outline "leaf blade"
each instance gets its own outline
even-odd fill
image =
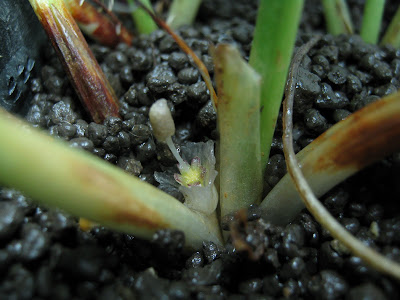
[[[232,45],[218,45],[215,49],[213,54],[215,66],[215,73],[219,99],[217,115],[217,119],[220,138],[218,147],[219,155],[219,177],[221,217],[243,208],[247,208],[251,203],[256,203],[260,200],[262,187],[261,176],[260,133],[260,77],[241,57],[239,53]]]

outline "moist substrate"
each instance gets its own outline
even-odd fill
[[[372,270],[357,257],[351,255],[318,224],[308,212],[304,211],[287,227],[274,226],[261,218],[257,207],[251,207],[245,216],[236,216],[231,224],[224,222],[222,228],[234,230],[235,235],[223,249],[206,240],[196,253],[184,252],[184,236],[180,231],[160,230],[149,242],[98,226],[86,233],[79,229],[78,220],[60,211],[39,206],[17,191],[2,187],[0,194],[0,299],[319,299],[398,299],[400,291],[397,282]],[[176,164],[168,149],[153,138],[148,118],[149,107],[157,99],[166,97],[177,127],[174,143],[181,145],[189,141],[198,142],[216,138],[216,115],[212,107],[207,90],[197,71],[168,35],[159,30],[148,36],[141,36],[134,40],[133,46],[120,45],[114,50],[93,43],[92,49],[120,99],[122,119],[112,117],[99,124],[93,123],[82,108],[50,46],[43,51],[44,66],[30,84],[34,96],[26,118],[32,125],[48,130],[51,135],[68,141],[71,147],[81,148],[120,167],[125,171],[155,185],[154,172]],[[331,126],[366,105],[400,88],[400,50],[366,44],[357,36],[326,36],[305,57],[299,70],[295,104],[294,146],[297,152]],[[366,169],[331,190],[321,200],[346,228],[365,243],[400,263],[400,223],[398,199],[399,194],[400,156],[398,152]],[[204,61],[212,75],[213,67],[208,51],[209,43],[227,42],[236,45],[244,57],[248,58],[254,25],[256,2],[235,1],[227,12],[218,8],[221,1],[204,1],[196,26],[182,28],[178,32]],[[282,148],[280,114],[264,181],[264,195],[268,192],[286,172]],[[312,32],[321,31],[321,7],[309,0],[307,5],[296,47],[308,40]],[[236,251],[235,246],[239,239],[248,244],[244,251]],[[168,193],[183,201],[180,191],[168,189]],[[352,7],[356,8],[361,5],[355,2]],[[25,153],[29,156],[29,144]]]

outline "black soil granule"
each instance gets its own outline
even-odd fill
[[[178,231],[161,230],[149,242],[97,226],[89,232],[80,231],[77,219],[62,212],[38,206],[18,191],[2,188],[0,192],[0,299],[288,299],[398,299],[400,290],[397,282],[376,272],[348,252],[305,211],[286,227],[275,226],[262,219],[256,205],[248,209],[247,216],[226,218],[222,224],[224,230],[233,230],[235,234],[223,248],[207,241],[194,253],[184,252],[184,235]],[[180,145],[189,141],[198,142],[216,138],[216,118],[207,89],[197,70],[166,33],[159,30],[147,36],[138,36],[131,47],[120,45],[113,49],[95,44],[90,45],[119,98],[121,119],[112,117],[99,124],[93,123],[83,109],[49,45],[43,52],[44,67],[30,82],[33,98],[25,119],[34,126],[46,129],[51,135],[69,141],[71,147],[81,148],[118,166],[128,173],[156,186],[153,174],[176,164],[168,148],[154,139],[148,117],[149,108],[156,99],[166,98],[177,127],[174,141]],[[294,146],[298,152],[320,134],[355,111],[400,88],[400,50],[366,44],[357,36],[325,36],[303,60],[297,79],[294,113]],[[362,241],[395,261],[400,262],[400,224],[398,198],[399,193],[400,157],[397,153],[366,169],[334,188],[321,198],[322,202],[345,227]],[[197,22],[193,27],[184,27],[177,31],[202,59],[212,75],[213,67],[209,52],[209,43],[227,42],[236,45],[246,59],[249,55],[258,1],[207,1],[202,4]],[[264,195],[287,173],[282,150],[282,123],[280,114],[264,179]],[[319,1],[309,0],[306,5],[296,46],[301,46],[312,34],[326,32]],[[356,24],[360,23],[361,1],[348,1]],[[388,1],[384,18],[389,19],[393,14],[396,1]],[[236,251],[235,246],[239,238],[247,244],[246,251]],[[178,190],[164,190],[181,201],[183,197]]]

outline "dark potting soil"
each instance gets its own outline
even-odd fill
[[[318,224],[308,212],[304,211],[287,227],[274,226],[261,218],[257,207],[251,207],[245,216],[235,218],[231,224],[223,223],[225,229],[231,228],[235,234],[223,249],[205,240],[198,252],[188,253],[183,250],[185,237],[180,231],[158,231],[150,242],[98,226],[87,232],[80,230],[77,219],[60,211],[39,206],[18,191],[3,188],[0,193],[0,299],[290,299],[398,299],[400,291],[397,282],[372,270],[357,257],[351,255]],[[114,50],[93,43],[92,48],[120,99],[122,119],[109,117],[102,125],[93,123],[81,106],[50,46],[44,52],[45,65],[30,83],[34,96],[26,118],[32,125],[48,130],[51,135],[68,141],[72,147],[81,148],[117,165],[127,172],[155,185],[153,173],[176,163],[168,149],[153,138],[148,119],[149,106],[157,99],[166,97],[178,129],[173,141],[180,146],[189,141],[197,142],[216,138],[216,118],[205,85],[197,71],[168,35],[160,30],[148,36],[136,38],[132,47],[121,45]],[[297,152],[331,126],[366,105],[400,88],[400,50],[364,44],[358,36],[325,37],[305,57],[299,71],[295,105],[294,145]],[[400,263],[400,229],[399,206],[396,201],[399,195],[400,157],[397,153],[366,169],[331,190],[321,200],[346,228],[365,243]],[[238,1],[226,6],[226,1],[204,1],[196,26],[179,29],[180,34],[201,57],[212,75],[213,67],[208,51],[209,41],[235,43],[244,57],[248,57],[256,12],[256,2]],[[268,192],[286,172],[281,140],[282,130],[280,115],[265,178],[264,193]],[[299,46],[309,39],[311,32],[323,31],[321,8],[315,1],[308,1],[296,45]],[[248,244],[247,251],[236,251],[235,244],[239,239]],[[182,201],[183,197],[177,189],[166,191]],[[350,1],[354,12],[361,6],[360,1]]]

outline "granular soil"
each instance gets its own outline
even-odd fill
[[[184,251],[185,236],[180,231],[160,230],[148,241],[99,227],[86,232],[79,229],[78,220],[56,209],[48,209],[37,205],[18,191],[2,187],[0,194],[0,299],[321,299],[398,299],[400,290],[396,281],[374,271],[348,252],[304,210],[292,223],[284,227],[272,225],[262,218],[256,206],[223,222],[222,227],[234,233],[223,249],[205,240],[202,249],[192,253]],[[167,99],[177,126],[174,142],[179,145],[217,138],[216,117],[206,87],[197,70],[166,33],[159,30],[150,35],[135,38],[132,48],[121,44],[114,50],[93,43],[91,47],[120,99],[121,118],[109,117],[101,124],[94,124],[82,108],[51,47],[44,49],[44,65],[29,85],[34,97],[25,118],[34,126],[45,129],[55,137],[68,141],[71,147],[81,148],[98,156],[149,183],[156,185],[153,174],[176,163],[166,146],[154,139],[148,117],[149,106],[159,98]],[[334,124],[360,108],[400,88],[400,49],[365,44],[358,36],[325,36],[303,59],[297,78],[294,113],[294,145],[297,152]],[[400,221],[399,206],[396,201],[399,195],[400,153],[396,153],[362,171],[334,188],[320,199],[345,227],[362,241],[395,261],[400,262]],[[196,25],[177,30],[205,63],[212,75],[213,67],[208,51],[210,41],[214,43],[226,42],[236,45],[244,57],[248,58],[256,13],[257,1],[237,1],[230,3],[209,0],[203,2]],[[282,123],[280,114],[264,181],[264,195],[287,173],[282,148]],[[325,31],[319,1],[307,0],[296,47],[308,41],[312,33]],[[356,20],[363,1],[349,1]],[[246,251],[239,251],[234,247],[239,239],[247,244]],[[167,191],[182,202],[183,198],[178,190]],[[394,7],[396,1],[387,1],[387,7]]]

